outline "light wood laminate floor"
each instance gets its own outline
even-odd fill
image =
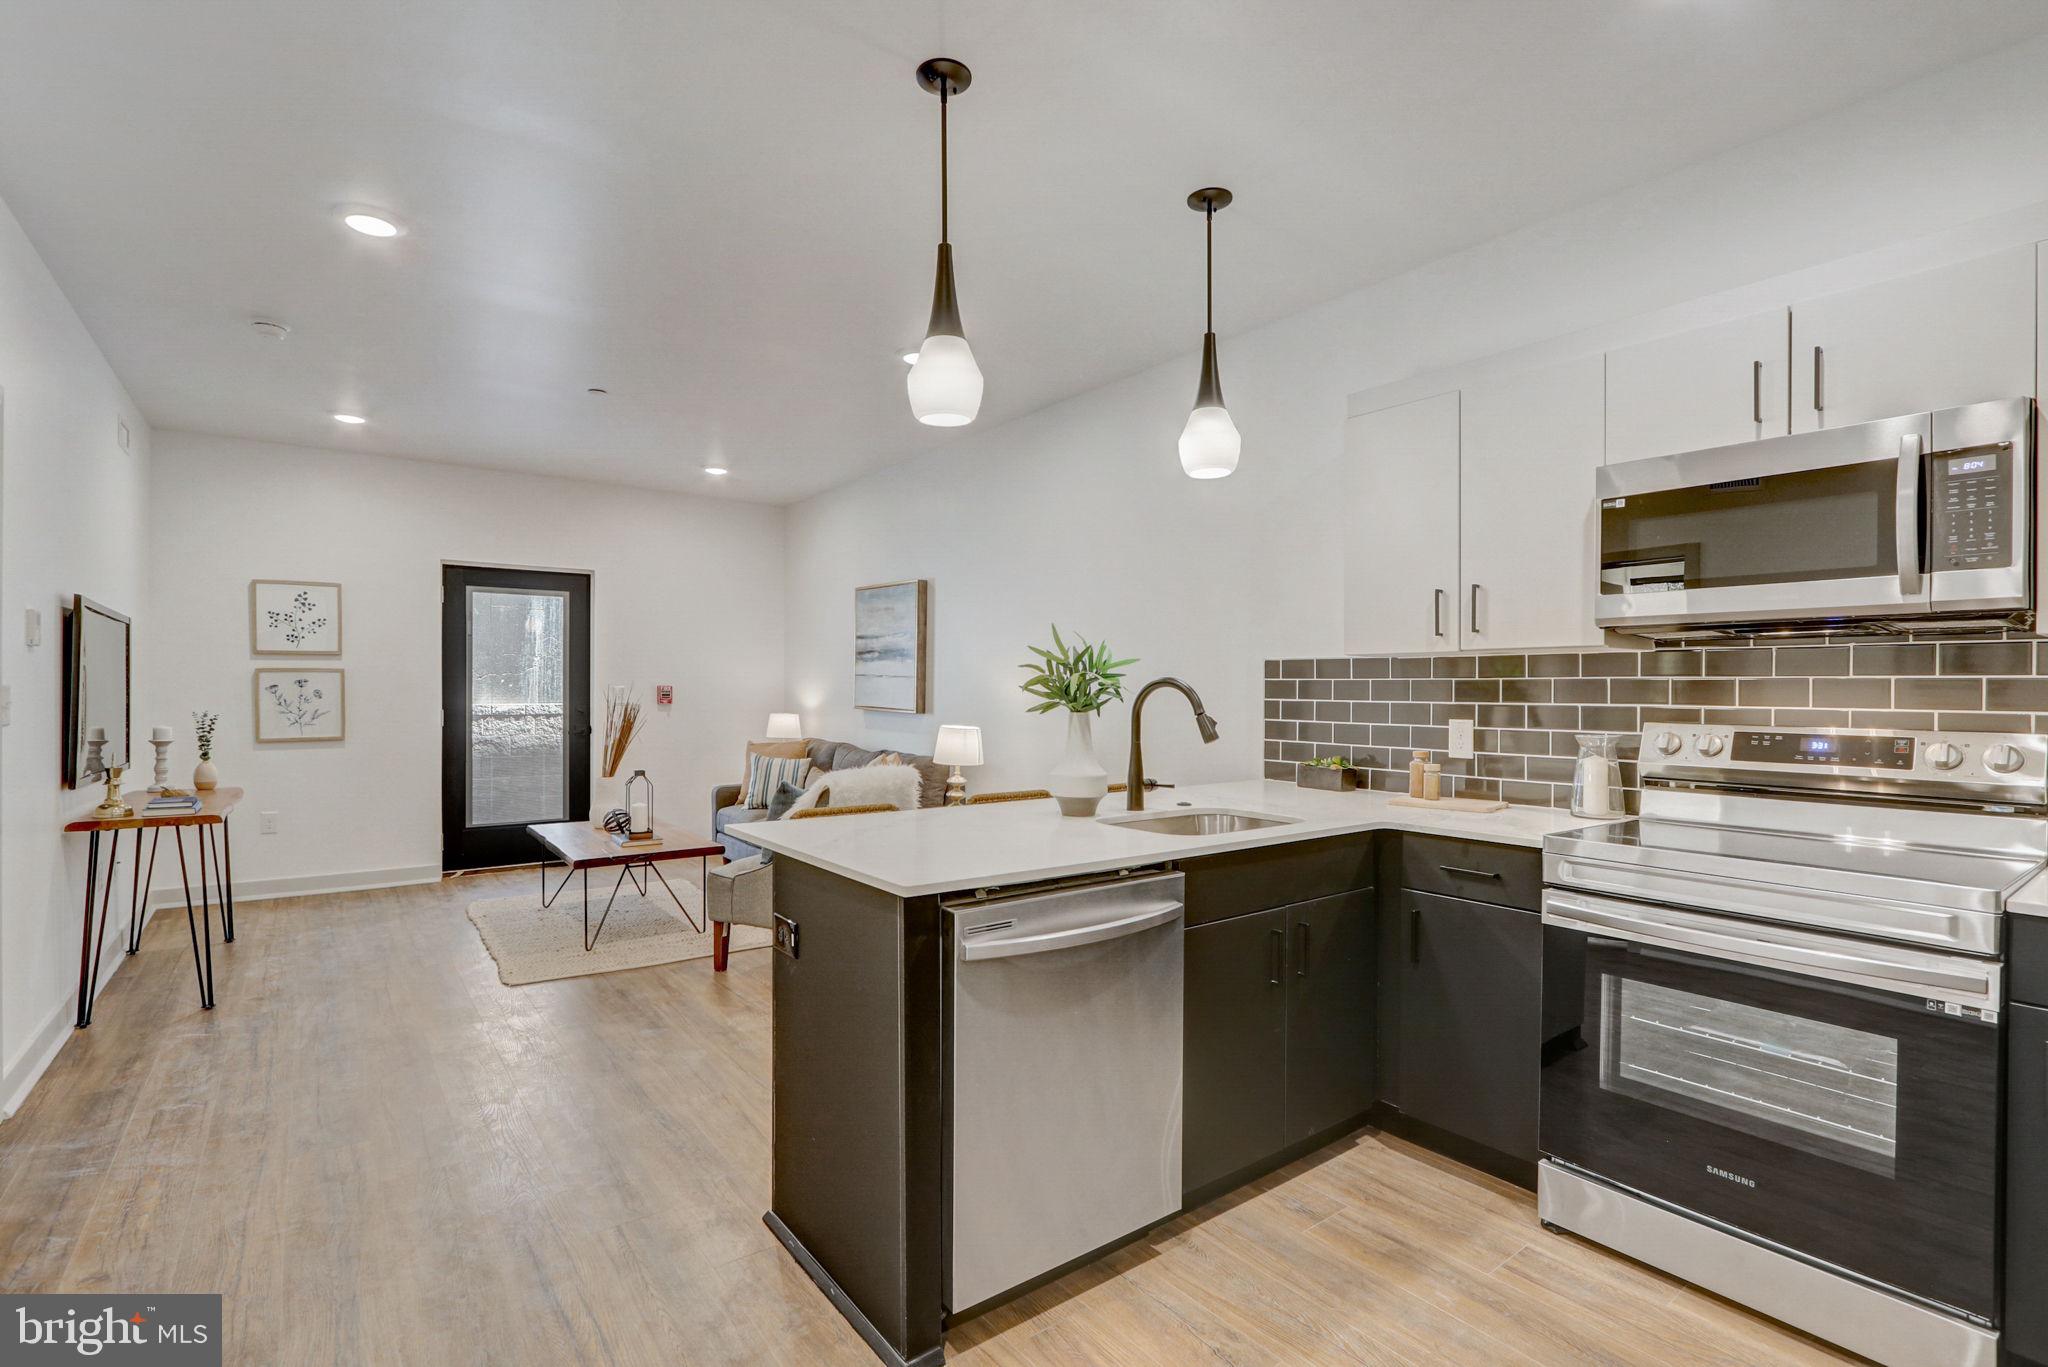
[[[215,949],[219,1009],[199,1012],[183,918],[164,913],[17,1116],[0,1126],[0,1289],[224,1292],[228,1361],[252,1364],[871,1364],[875,1359],[766,1233],[770,952],[735,953],[729,974],[712,975],[708,960],[520,988],[503,988],[464,913],[467,902],[533,886],[532,874],[454,879],[433,887],[244,904],[235,946]],[[1839,1353],[1537,1223],[1530,1195],[1371,1132],[1340,1143],[1012,1305],[952,1331],[951,1359],[968,1367],[1026,1364],[1355,1363],[1753,1364],[1846,1362]]]

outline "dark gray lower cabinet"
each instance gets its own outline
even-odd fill
[[[1338,1125],[1368,1110],[1376,1098],[1375,1041],[1377,990],[1374,904],[1370,891],[1323,898],[1282,909],[1287,914],[1289,962],[1285,1117],[1288,1143],[1295,1143]]]
[[[2015,1004],[2009,1011],[2007,1040],[2006,1221],[2003,1346],[2012,1367],[2048,1367],[2048,1008]]]
[[[1278,908],[1193,927],[1185,932],[1183,1188],[1190,1191],[1243,1168],[1284,1147],[1286,989],[1284,963],[1288,908]]]
[[[1190,1192],[1261,1162],[1289,1146],[1361,1115],[1375,1100],[1375,908],[1371,892],[1360,891],[1210,922],[1185,931],[1184,1102],[1183,1187]]]
[[[1384,976],[1395,999],[1392,1099],[1402,1112],[1424,1123],[1518,1159],[1534,1162],[1538,1156],[1537,1110],[1541,1035],[1540,976],[1542,933],[1540,916],[1533,911],[1405,890],[1395,904],[1399,922],[1388,939],[1398,949]]]

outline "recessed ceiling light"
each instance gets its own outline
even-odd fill
[[[381,215],[365,211],[351,210],[344,213],[342,219],[344,224],[359,233],[376,238],[391,238],[401,235],[403,230],[397,223]]]
[[[337,412],[331,415],[336,422],[352,426],[365,424],[367,419],[360,415]]]
[[[704,473],[711,476],[726,476],[729,472],[727,467],[715,465],[708,465],[702,468]]]

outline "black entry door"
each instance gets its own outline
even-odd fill
[[[443,572],[443,865],[448,870],[532,863],[544,856],[526,830],[528,824],[588,819],[590,779],[590,581],[588,575],[448,565]]]

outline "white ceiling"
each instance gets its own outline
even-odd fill
[[[920,58],[951,54],[971,64],[976,82],[954,107],[953,221],[963,313],[988,383],[980,425],[994,424],[1199,346],[1201,238],[1186,192],[1220,182],[1238,195],[1218,224],[1218,331],[1240,331],[2048,28],[2041,0],[989,0],[971,5],[872,0],[8,0],[0,5],[0,188],[153,425],[774,500],[797,499],[895,459],[960,439],[910,418],[899,355],[922,337],[936,231],[936,103],[911,77]],[[396,241],[372,242],[338,225],[340,204],[384,206],[410,228]],[[281,345],[253,335],[257,316],[292,326]],[[345,431],[326,415],[340,408],[370,417]],[[734,471],[716,485],[700,472],[712,460]]]

